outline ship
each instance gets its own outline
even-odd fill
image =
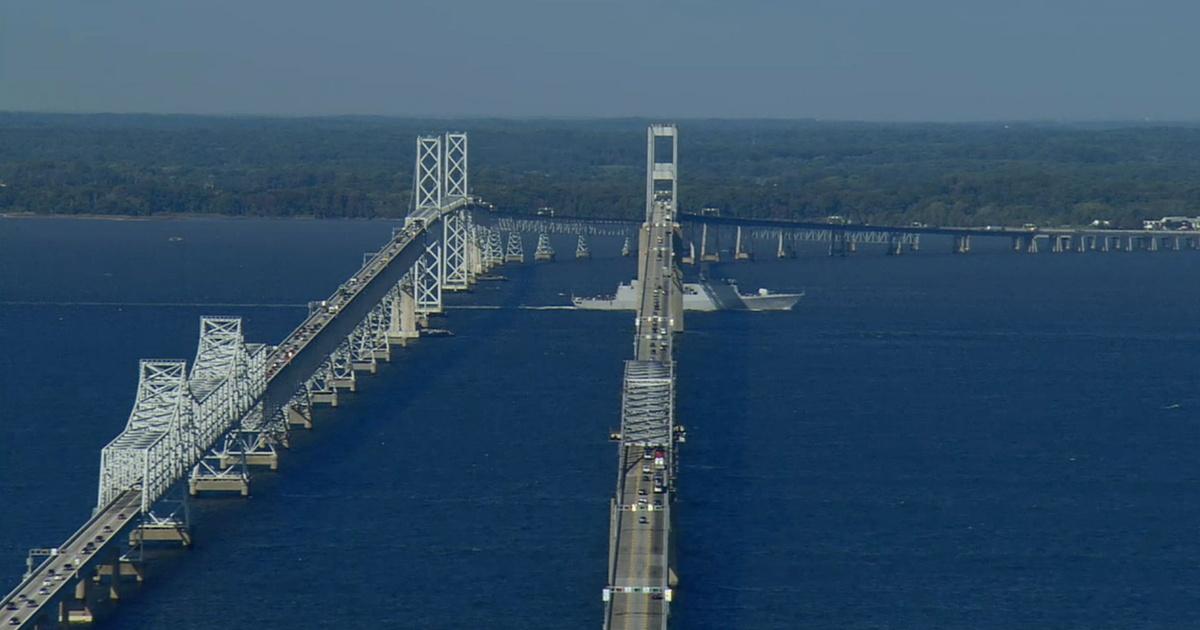
[[[682,302],[684,311],[719,311],[724,310],[779,311],[791,310],[805,293],[776,293],[760,288],[756,293],[742,294],[733,280],[721,282],[704,281],[697,283],[684,283]],[[615,295],[590,298],[572,297],[572,302],[575,308],[586,310],[635,310],[638,299],[638,280],[618,285]]]

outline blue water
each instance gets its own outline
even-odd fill
[[[1198,284],[1200,253],[1017,256],[985,245],[968,257],[950,256],[948,244],[894,259],[869,251],[844,260],[817,256],[714,267],[712,274],[738,277],[745,288],[804,289],[808,295],[791,314],[690,314],[679,347],[679,417],[687,425],[677,517],[680,588],[675,628],[1193,628],[1200,617],[1200,464]],[[457,337],[425,339],[402,352],[335,411],[320,411],[313,432],[299,435],[277,474],[257,476],[251,499],[203,499],[194,505],[197,545],[162,567],[106,627],[134,629],[260,627],[599,628],[615,450],[606,435],[617,423],[621,361],[631,353],[631,315],[518,309],[565,302],[568,295],[606,292],[635,271],[613,240],[595,239],[596,260],[504,268],[510,282],[489,283],[452,303],[499,305],[495,310],[451,310],[444,323]],[[200,314],[243,315],[250,340],[278,342],[303,315],[305,302],[326,294],[389,234],[390,223],[227,220],[118,222],[58,219],[0,222],[0,591],[18,580],[27,547],[57,544],[85,519],[94,500],[99,449],[125,425],[140,357],[191,358]]]

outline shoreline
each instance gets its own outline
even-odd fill
[[[405,217],[317,217],[310,215],[278,216],[253,216],[207,213],[159,213],[151,215],[95,214],[84,213],[74,214],[54,214],[23,212],[0,212],[0,220],[35,219],[57,220],[72,219],[123,222],[176,221],[211,219],[244,220],[269,220],[338,221],[403,221]]]

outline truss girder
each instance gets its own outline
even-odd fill
[[[187,380],[186,361],[144,360],[139,363],[139,380],[135,402],[125,429],[102,450],[98,500],[98,506],[106,505],[126,491],[136,487],[141,487],[144,512],[179,478],[195,456],[197,449],[197,438],[193,421],[191,399]]]
[[[508,232],[516,232],[538,234],[546,233],[592,236],[620,236],[631,237],[639,227],[631,222],[609,221],[602,220],[590,221],[575,221],[567,219],[549,219],[498,217],[496,221],[496,228]]]
[[[97,507],[105,505],[127,490],[141,487],[143,513],[149,514],[152,506],[201,459],[203,453],[218,443],[265,391],[265,359],[269,349],[260,344],[245,344],[240,319],[228,317],[203,317],[200,323],[200,338],[191,373],[183,360],[142,360],[139,365],[139,382],[134,404],[126,428],[102,450]]]
[[[673,363],[666,364],[655,361],[641,361],[631,360],[626,362],[623,382],[621,427],[623,441],[628,444],[637,444],[649,446],[664,446],[669,444],[673,424],[674,396]]]
[[[892,232],[848,229],[842,230],[808,228],[804,229],[788,229],[784,230],[759,228],[748,231],[752,238],[763,240],[778,240],[796,242],[826,242],[836,239],[850,243],[873,244],[894,244],[898,243],[908,245],[920,242],[920,233],[898,231]]]
[[[348,381],[354,379],[354,373],[352,363],[352,355],[350,345],[350,340],[347,338],[340,344],[330,356],[330,377],[336,381]]]
[[[368,313],[364,318],[352,331],[350,337],[351,360],[355,363],[374,363],[376,357],[388,351],[387,332],[389,326],[391,313],[391,301],[396,298],[397,287],[393,287]]]
[[[326,394],[335,391],[333,383],[332,355],[325,358],[306,382],[305,386],[310,399],[314,393]]]

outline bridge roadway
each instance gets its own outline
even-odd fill
[[[0,627],[34,627],[26,623],[42,615],[50,606],[75,596],[75,588],[79,579],[84,579],[84,569],[98,564],[113,563],[115,554],[105,551],[111,543],[128,533],[140,512],[141,502],[141,491],[131,490],[119,496],[106,510],[97,513],[71,536],[26,579],[0,602]],[[61,612],[55,609],[53,615],[56,620]]]
[[[670,507],[673,484],[670,409],[664,409],[667,427],[661,427],[662,439],[651,445],[634,435],[627,412],[623,409],[622,440],[619,456],[618,480],[610,538],[610,572],[605,627],[611,630],[666,629],[669,612],[671,572],[670,547]],[[680,313],[672,313],[672,292],[676,290],[673,250],[674,226],[670,202],[655,202],[653,215],[644,228],[644,243],[639,255],[639,302],[637,312],[634,363],[674,373],[667,367],[673,363],[673,330]],[[661,469],[645,456],[647,449],[657,447],[666,451],[666,463]],[[629,368],[627,364],[625,398],[630,395]],[[660,492],[655,492],[655,476],[661,476]],[[668,404],[673,404],[673,396],[668,396]]]
[[[358,270],[327,299],[325,308],[312,309],[308,317],[282,341],[267,359],[265,406],[268,413],[285,403],[390,289],[410,270],[418,257],[424,253],[423,238],[432,218],[414,222],[395,232],[391,240]],[[121,539],[141,517],[141,491],[135,487],[122,494],[94,515],[14,589],[0,600],[0,628],[56,628],[62,611],[51,608],[76,596],[72,586],[91,575],[98,566],[111,563],[126,550]],[[460,199],[445,206],[444,213],[466,206],[468,200]],[[94,545],[91,552],[82,551],[89,540]],[[47,593],[38,592],[48,580]],[[73,565],[71,569],[64,568],[68,561]]]

